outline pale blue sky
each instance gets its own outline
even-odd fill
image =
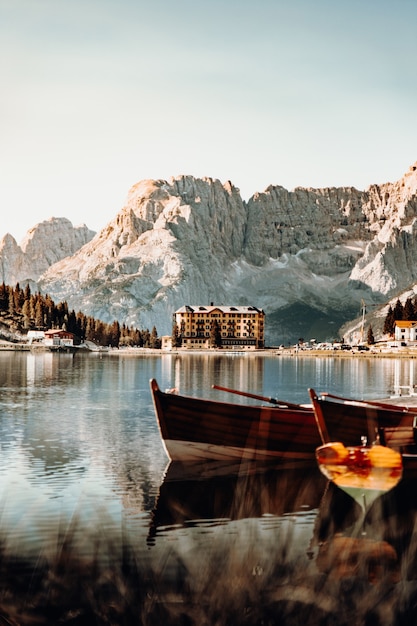
[[[0,0],[0,236],[9,231],[19,242],[29,228],[50,216],[65,217],[99,231],[123,207],[130,186],[145,178],[165,178],[185,174],[231,180],[241,191],[244,199],[272,184],[293,187],[355,186],[363,190],[370,184],[398,180],[417,159],[417,36],[417,1],[405,0],[147,0]]]

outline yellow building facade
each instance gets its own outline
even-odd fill
[[[174,319],[181,342],[181,347],[192,349],[222,348],[231,350],[238,349],[258,349],[264,347],[264,337],[265,315],[264,311],[252,306],[226,306],[204,305],[192,306],[186,305],[177,310],[174,315]]]

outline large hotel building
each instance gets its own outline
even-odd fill
[[[264,347],[264,327],[265,315],[264,311],[253,306],[217,306],[213,305],[193,306],[186,305],[177,310],[174,315],[174,320],[182,347],[193,349],[220,347],[228,349],[255,349]]]

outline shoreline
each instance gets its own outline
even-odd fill
[[[360,351],[324,350],[309,350],[279,349],[274,348],[266,349],[241,351],[205,350],[181,349],[169,350],[145,348],[130,348],[112,349],[102,353],[111,356],[142,356],[147,354],[152,355],[172,355],[176,356],[191,355],[202,355],[228,357],[262,357],[277,358],[281,357],[302,358],[348,358],[355,359],[378,358],[400,358],[417,359],[417,347],[413,349],[402,348],[397,350]]]
[[[94,354],[114,356],[173,355],[177,356],[190,355],[194,356],[199,354],[213,356],[236,357],[274,357],[309,358],[352,358],[356,359],[377,358],[396,358],[417,359],[417,346],[396,348],[392,349],[371,348],[367,351],[345,350],[324,350],[285,348],[269,348],[254,350],[238,350],[234,351],[218,349],[178,349],[172,350],[134,347],[128,348],[104,348],[96,350],[74,347],[61,348],[37,345],[35,346],[24,343],[15,343],[2,341],[0,345],[0,352],[30,352],[39,354],[48,352],[53,353]]]

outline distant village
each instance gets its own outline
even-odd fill
[[[161,338],[161,347],[166,350],[179,349],[210,349],[241,350],[248,351],[265,349],[265,314],[263,310],[253,306],[217,306],[212,303],[209,305],[183,306],[175,312],[172,336]],[[407,302],[404,308],[399,301],[395,310],[389,308],[384,328],[385,340],[376,342],[370,325],[365,336],[365,317],[363,317],[361,329],[351,337],[350,341],[319,342],[314,339],[306,340],[302,338],[294,345],[280,345],[277,349],[296,351],[314,350],[353,351],[360,352],[390,350],[410,346],[417,346],[417,320],[395,319],[395,315],[401,317],[405,314],[417,318],[417,311],[409,312]]]
[[[307,340],[301,339],[294,345],[282,345],[268,348],[264,346],[265,318],[264,311],[252,306],[218,306],[213,304],[208,305],[183,306],[174,313],[172,336],[163,336],[151,347],[165,351],[179,350],[183,351],[194,350],[255,351],[267,349],[296,352],[317,350],[319,351],[372,352],[391,351],[407,347],[417,347],[417,321],[407,320],[394,320],[393,332],[389,339],[375,342],[372,333],[372,329],[368,330],[367,342],[363,341],[363,332],[358,332],[350,344],[342,341],[326,342],[319,342],[314,339]],[[110,346],[102,346],[93,341],[84,340],[80,343],[79,338],[65,329],[51,329],[46,331],[28,330],[26,344],[33,349],[44,347],[51,350],[68,350],[84,348],[91,351],[107,351]]]
[[[384,324],[383,340],[375,340],[371,326],[368,326],[365,338],[365,316],[363,316],[361,329],[346,340],[327,342],[301,338],[294,345],[265,346],[265,311],[252,305],[223,306],[212,303],[208,305],[184,305],[172,314],[172,334],[159,337],[155,326],[152,331],[135,329],[115,322],[107,324],[86,315],[69,310],[66,302],[56,305],[49,297],[31,293],[28,285],[22,290],[19,285],[12,287],[2,284],[0,288],[0,347],[5,349],[12,344],[23,349],[61,351],[73,351],[81,349],[96,351],[125,348],[142,348],[167,351],[221,350],[225,352],[247,351],[257,351],[269,349],[298,351],[320,350],[368,352],[417,347],[417,306],[410,299],[403,304],[398,300],[394,308],[389,307]]]
[[[184,320],[185,307],[176,312],[180,323],[174,322],[173,336],[162,336],[156,349],[164,351],[182,350],[207,350],[220,349],[226,351],[256,351],[267,349],[263,344],[264,316],[261,311],[254,312],[254,307],[197,307],[198,310],[205,309],[205,313],[200,312],[193,325],[193,318],[187,310],[188,325]],[[367,343],[350,344],[339,341],[333,342],[318,342],[314,339],[300,340],[297,344],[273,346],[268,349],[293,352],[318,350],[322,351],[381,352],[413,347],[417,348],[417,321],[396,321],[394,336],[389,340]],[[80,341],[74,334],[63,329],[51,329],[46,331],[28,330],[25,343],[28,349],[47,349],[51,351],[73,351],[79,349],[84,349],[95,352],[104,352],[109,350],[110,346],[103,346],[92,341]],[[209,312],[215,316],[224,314],[224,319],[212,318],[217,324],[209,324]],[[238,309],[245,309],[245,318]],[[230,324],[220,322],[229,319]],[[234,318],[226,316],[234,314]],[[222,337],[222,329],[226,334]],[[226,309],[232,309],[227,314]]]

